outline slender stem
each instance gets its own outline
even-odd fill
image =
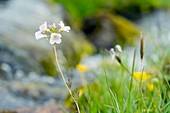
[[[73,100],[76,105],[78,113],[80,113],[80,109],[79,108],[78,103],[74,97],[71,90],[70,89],[67,84],[64,76],[62,71],[57,57],[56,46],[54,44],[54,49],[56,61],[57,66],[62,77],[63,81],[65,85]]]
[[[121,63],[120,64],[122,68],[123,66],[123,70],[124,69],[131,75],[132,75],[130,71]]]
[[[129,108],[131,104],[130,105],[131,99],[131,95],[133,82],[133,75],[135,66],[136,52],[136,48],[134,51],[133,60],[132,69],[130,81],[129,91],[127,103],[128,107],[128,113],[130,109],[131,108]],[[126,112],[127,112],[127,111],[126,110]]]

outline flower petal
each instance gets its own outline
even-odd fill
[[[148,73],[144,72],[134,72],[133,75],[135,79],[145,81],[143,80],[147,80],[151,77],[150,76]]]
[[[50,38],[50,42],[48,43],[52,44],[57,43],[55,44],[60,44],[61,42],[61,38]]]
[[[45,20],[44,24],[42,24],[39,28],[41,32],[45,32],[45,31],[47,28],[47,22]]]
[[[58,44],[62,43],[61,42],[61,38],[57,38],[55,42]]]
[[[120,52],[121,54],[122,50],[122,49],[120,45],[116,45],[115,48],[116,48],[116,52]]]
[[[35,37],[37,40],[45,37],[46,36],[42,34],[41,31],[38,31],[35,33]]]
[[[61,21],[60,20],[59,25],[62,29],[64,26],[64,25],[63,21]]]
[[[63,31],[70,32],[68,31],[72,29],[68,26],[65,26],[63,29]]]
[[[52,44],[57,43],[55,44],[60,44],[61,42],[61,36],[62,38],[61,34],[56,33],[52,33],[51,35],[50,42],[48,43]]]
[[[114,59],[115,59],[116,54],[113,47],[112,49],[111,47],[110,52],[110,54],[113,60]]]

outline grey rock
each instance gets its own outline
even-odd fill
[[[148,52],[149,56],[151,52],[152,54],[153,52],[154,59],[157,60],[157,57],[155,56],[154,55],[155,52],[162,52],[164,51],[159,51],[159,49],[163,49],[164,47],[164,50],[168,49],[170,41],[170,30],[169,32],[170,26],[170,11],[160,10],[159,10],[152,13],[150,15],[146,16],[141,19],[137,21],[137,24],[141,27],[144,32],[144,39],[146,48],[150,48],[145,50]],[[163,53],[158,53],[161,54]]]

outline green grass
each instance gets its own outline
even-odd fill
[[[125,68],[127,63],[123,62],[126,65],[123,67],[120,65],[112,65],[105,63],[105,64],[101,66],[102,73],[95,75],[97,76],[94,82],[90,83],[86,86],[83,86],[79,89],[84,93],[80,95],[79,100],[79,105],[82,113],[143,113],[141,112],[148,113],[168,113],[170,110],[170,87],[167,79],[164,72],[161,67],[163,66],[162,60],[160,60],[159,63],[159,68],[155,72],[151,74],[152,78],[148,80],[144,81],[141,82],[135,79]],[[132,73],[136,71],[136,67],[135,62],[137,62],[135,59],[136,52],[134,52],[134,56],[132,55],[133,59],[132,68],[130,72]],[[149,90],[146,86],[146,85],[148,81],[152,81],[154,85],[154,90]]]

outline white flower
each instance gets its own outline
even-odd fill
[[[41,31],[37,31],[35,34],[35,37],[37,40],[43,38],[47,36],[43,34],[42,35]]]
[[[61,34],[58,33],[65,31],[68,32],[70,32],[68,31],[72,29],[68,26],[65,26],[63,22],[64,21],[60,21],[59,26],[61,27],[58,31],[58,29],[55,23],[54,23],[51,25],[47,25],[47,24],[46,20],[39,28],[39,32],[38,30],[35,34],[35,37],[37,40],[43,38],[47,38],[45,39],[49,40],[50,45],[51,44],[56,44],[54,43],[59,44],[61,43],[61,36],[62,38]]]
[[[64,21],[60,21],[59,26],[62,28],[59,29],[59,33],[60,32],[64,31],[69,32],[69,30],[70,30],[72,29],[68,26],[65,26],[63,22]]]
[[[116,49],[116,53],[121,53],[122,51],[122,49],[120,45],[116,45],[115,48]]]
[[[116,51],[115,52],[113,48],[110,49],[110,52],[112,59],[116,59],[121,65],[121,54],[122,50],[120,45],[116,45],[115,47]]]
[[[45,32],[47,29],[47,22],[45,20],[44,24],[43,24],[38,28],[41,30],[38,30],[42,33],[46,33]]]
[[[50,44],[55,44],[53,43],[60,44],[61,42],[61,36],[62,38],[61,34],[55,33],[51,33],[50,42]]]
[[[111,47],[110,52],[110,54],[113,60],[114,59],[115,59],[116,54],[113,47],[112,49]]]

